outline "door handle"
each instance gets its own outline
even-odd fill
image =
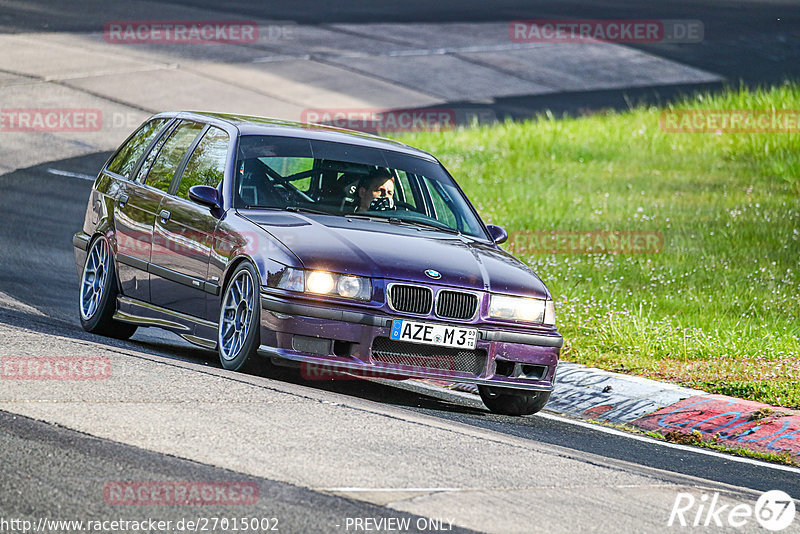
[[[166,210],[162,210],[159,215],[162,223],[166,223],[170,218],[171,217],[171,213],[170,212]]]
[[[119,198],[119,206],[121,207],[125,207],[129,199],[129,196],[126,194],[121,194]]]

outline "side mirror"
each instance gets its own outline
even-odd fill
[[[490,235],[496,244],[501,244],[507,241],[508,237],[507,231],[502,227],[495,225],[490,224],[486,226]]]
[[[220,206],[218,193],[217,189],[206,185],[196,185],[189,188],[188,195],[190,199],[199,204],[213,208],[219,208]]]

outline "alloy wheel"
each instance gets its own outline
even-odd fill
[[[255,297],[254,284],[251,274],[246,270],[241,270],[228,286],[223,302],[223,307],[218,341],[222,358],[229,361],[234,359],[243,347],[249,333],[251,318],[253,313]]]
[[[84,269],[82,278],[80,300],[80,311],[84,320],[89,320],[94,316],[98,309],[102,300],[106,285],[107,278],[109,274],[110,260],[108,245],[105,238],[100,237],[94,243],[89,253]]]

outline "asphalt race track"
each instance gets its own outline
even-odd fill
[[[0,456],[4,465],[17,465],[17,473],[6,473],[0,486],[3,496],[4,516],[21,516],[29,509],[52,519],[70,517],[117,518],[114,505],[105,501],[87,506],[94,499],[96,487],[124,471],[127,477],[140,480],[171,478],[175,480],[210,480],[254,484],[258,489],[258,504],[246,508],[246,514],[251,517],[269,519],[268,526],[278,525],[280,531],[309,532],[330,530],[347,517],[374,517],[386,513],[380,507],[367,503],[324,494],[284,483],[253,477],[243,477],[237,473],[168,456],[157,454],[0,412]],[[186,505],[159,510],[158,520],[178,523],[181,519],[198,517],[197,507]],[[229,512],[222,506],[209,506],[202,509],[203,517],[227,517]],[[132,521],[146,520],[154,515],[151,511],[140,511],[125,517]],[[414,524],[421,519],[417,516],[396,512],[391,515]],[[77,473],[81,473],[81,484],[76,484]],[[455,526],[453,532],[469,532]],[[35,478],[24,473],[37,473]]]
[[[628,0],[595,1],[499,0],[488,2],[477,0],[449,0],[432,3],[424,0],[386,0],[378,3],[344,0],[332,4],[319,0],[302,0],[290,2],[255,2],[236,0],[224,4],[224,12],[265,19],[310,24],[407,22],[412,23],[505,21],[519,19],[695,19],[704,21],[705,41],[702,47],[683,47],[666,44],[639,45],[666,57],[674,58],[698,67],[720,72],[734,80],[741,79],[749,83],[776,82],[800,74],[800,43],[796,37],[800,21],[800,7],[796,2],[773,0],[736,1],[732,0],[707,0],[645,3]],[[70,9],[56,8],[46,0],[26,1],[28,8],[13,4],[5,8],[15,15],[13,27],[0,20],[0,27],[13,31],[93,31],[108,18],[99,0],[82,0],[71,3]],[[211,0],[170,0],[156,3],[162,6],[171,4],[212,10],[221,8],[219,3]],[[142,6],[138,19],[147,19],[151,8]]]
[[[800,4],[787,0],[705,0],[652,3],[629,0],[553,2],[549,0],[450,0],[432,3],[422,0],[368,2],[345,0],[332,4],[319,0],[307,0],[288,2],[255,2],[238,0],[225,3],[223,13],[274,21],[324,26],[339,23],[434,23],[487,22],[526,19],[585,19],[698,20],[704,23],[704,41],[696,47],[669,43],[630,44],[629,47],[697,68],[721,74],[733,85],[741,83],[753,87],[800,77]],[[480,102],[479,108],[490,107],[497,117],[523,118],[543,110],[572,113],[599,108],[625,109],[633,102],[663,103],[685,94],[720,88],[720,83],[677,84],[617,90],[593,90],[554,95],[522,95],[496,98],[491,104]],[[50,0],[32,0],[22,5],[8,1],[3,10],[14,15],[0,18],[0,31],[18,32],[95,31],[110,18],[119,18],[119,6],[110,6],[101,0],[79,0],[66,6],[53,6]],[[208,14],[220,9],[219,3],[208,0],[174,0],[158,2],[159,12],[171,14],[178,6],[206,10],[197,12]],[[155,12],[149,3],[125,5],[127,19],[151,20]],[[468,101],[452,101],[450,105],[467,108],[474,104]]]
[[[762,492],[780,489],[796,499],[800,494],[800,470],[659,441],[547,412],[520,419],[490,414],[477,397],[408,381],[306,381],[290,370],[243,374],[222,370],[215,352],[199,349],[168,333],[142,327],[130,341],[117,341],[85,333],[78,322],[78,281],[70,238],[81,224],[93,178],[109,154],[79,140],[43,136],[31,147],[1,137],[14,163],[0,162],[0,168],[18,168],[0,177],[0,357],[86,356],[103,358],[112,365],[109,379],[88,381],[0,380],[0,531],[22,531],[19,520],[32,521],[27,531],[86,532],[77,526],[40,528],[39,520],[164,521],[170,525],[138,529],[107,525],[92,530],[110,532],[244,531],[231,520],[258,519],[258,532],[667,532],[678,499],[688,495],[698,503],[683,514],[695,527],[673,530],[725,532],[707,512],[714,502],[727,507],[721,518],[737,504],[752,510]],[[790,2],[683,1],[643,7],[636,2],[446,1],[437,3],[389,1],[369,4],[347,0],[333,5],[316,0],[261,3],[234,1],[225,4],[225,14],[305,24],[407,22],[486,22],[543,17],[704,19],[707,39],[703,46],[638,45],[651,54],[755,85],[800,75],[800,7]],[[0,0],[1,33],[97,31],[108,18],[105,1],[79,0],[67,8],[46,1],[14,2]],[[256,490],[254,501],[200,505],[157,502],[133,507],[113,498],[113,488],[129,483],[240,485]],[[570,110],[583,106],[624,106],[631,94],[656,100],[714,83],[688,87],[641,88],[625,94],[618,90],[495,99],[497,114],[528,115],[545,106]],[[171,2],[131,2],[129,18],[148,19],[195,7],[199,16],[212,17],[218,2],[178,0]],[[84,93],[133,110],[132,100],[110,98],[99,90]],[[752,515],[736,532],[764,532]],[[43,82],[29,75],[17,87]],[[799,519],[783,532],[800,532]],[[227,518],[228,524],[208,524],[212,518]],[[2,80],[25,76],[2,71]],[[58,89],[77,89],[57,80]],[[54,156],[43,156],[52,144]],[[64,154],[85,154],[63,160]],[[37,165],[19,165],[28,158]]]

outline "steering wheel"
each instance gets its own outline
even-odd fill
[[[415,212],[417,211],[414,205],[401,201],[395,201],[395,209]]]

